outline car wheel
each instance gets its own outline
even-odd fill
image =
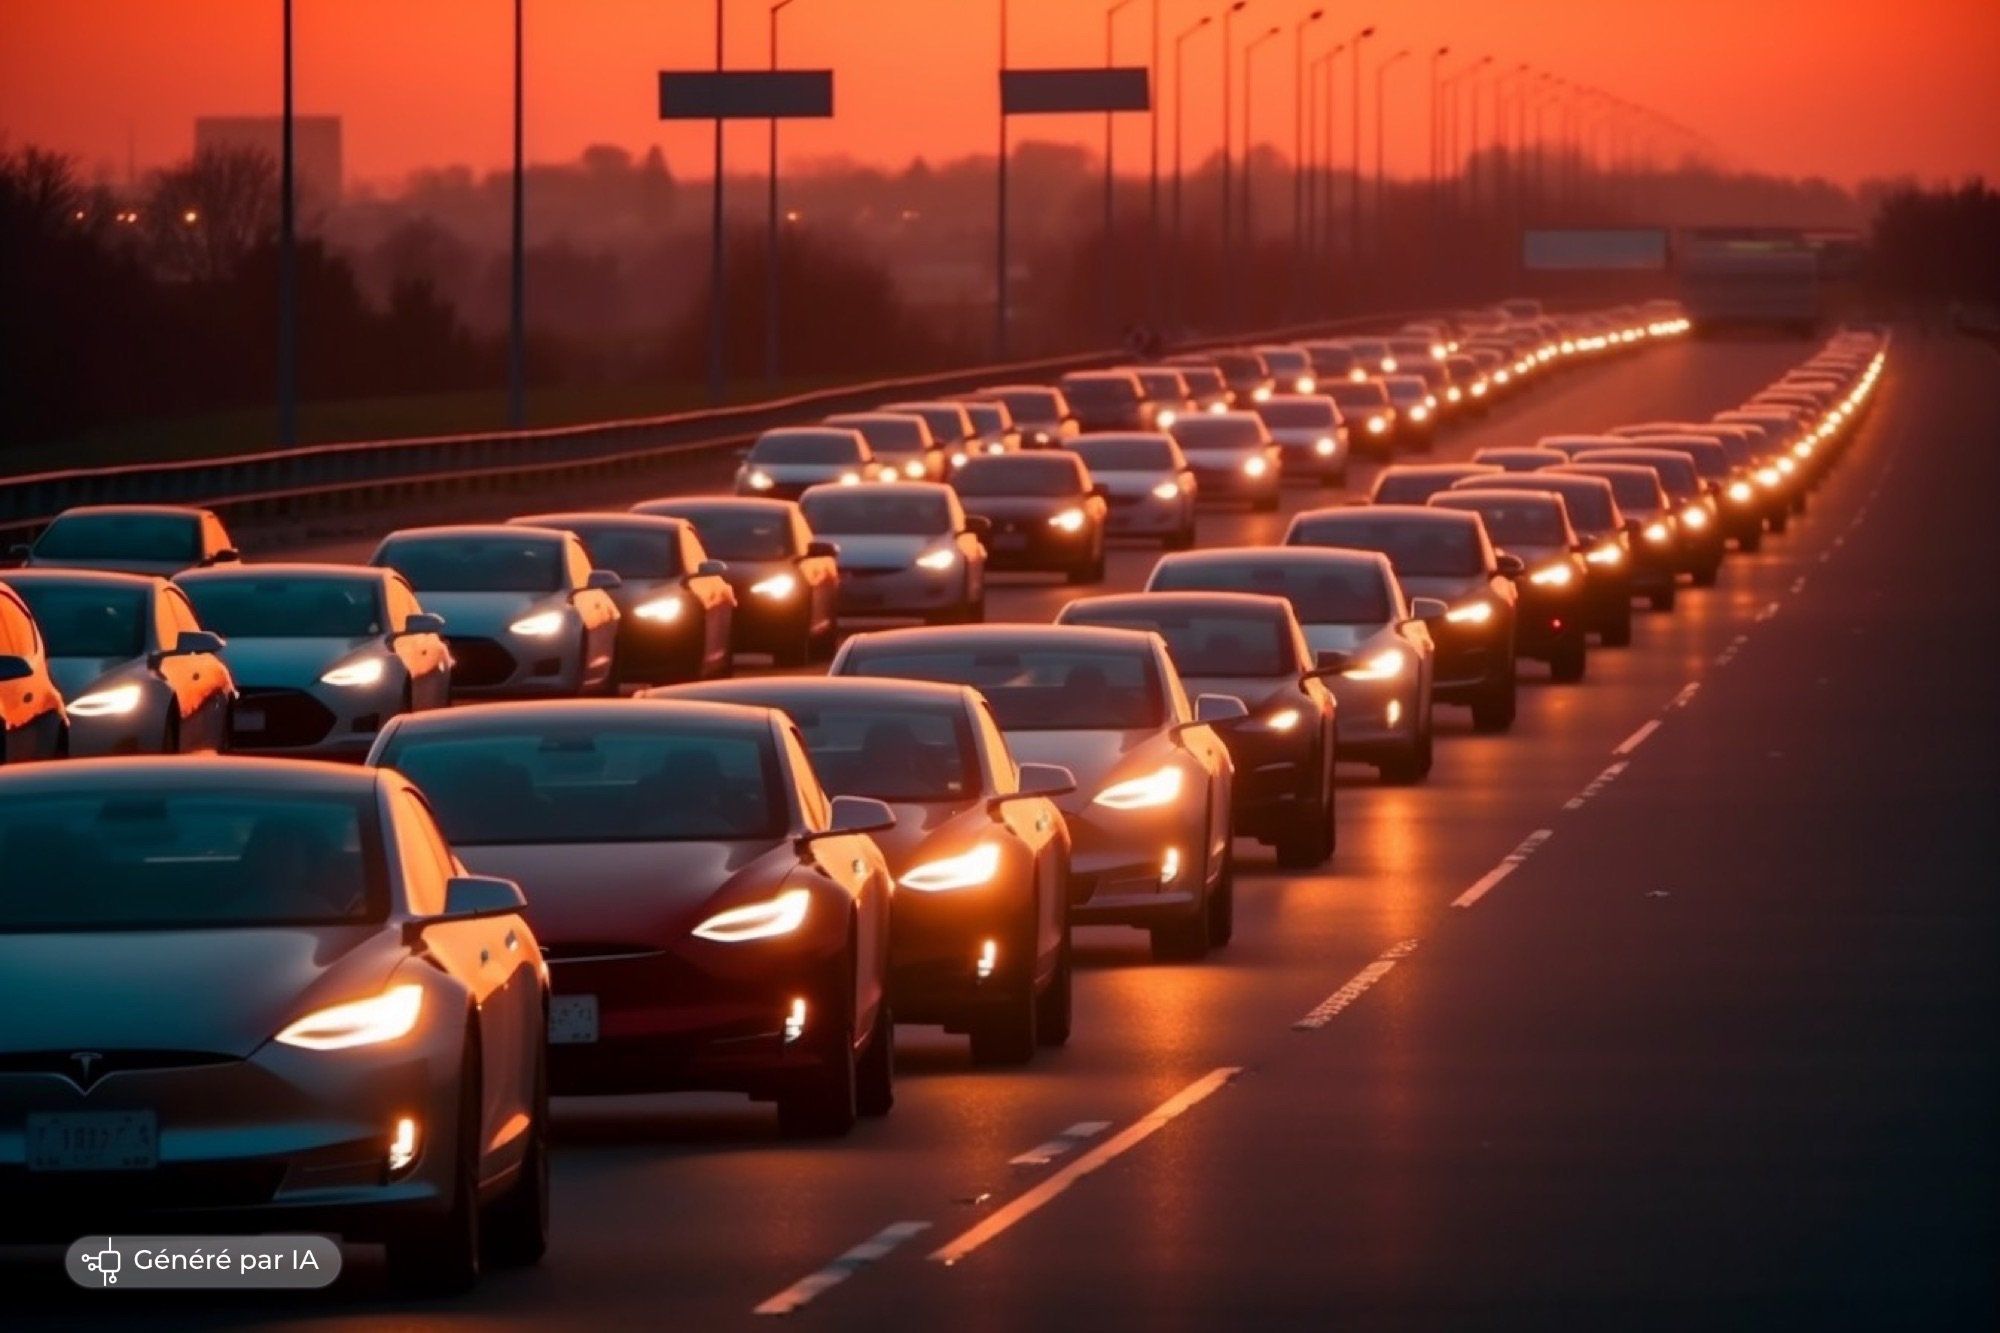
[[[548,1096],[545,1048],[537,1057],[528,1143],[517,1179],[504,1195],[490,1206],[483,1228],[487,1259],[498,1267],[522,1267],[538,1263],[547,1251],[549,1211]]]
[[[1580,640],[1565,646],[1552,655],[1549,662],[1552,681],[1559,683],[1570,684],[1582,681],[1586,673],[1587,649]]]
[[[1427,729],[1405,752],[1384,761],[1377,768],[1383,782],[1394,785],[1412,785],[1425,779],[1432,769],[1434,756],[1433,737]]]
[[[1511,665],[1503,677],[1486,688],[1472,700],[1471,709],[1474,731],[1483,734],[1497,734],[1509,731],[1517,716],[1518,692],[1517,676]]]
[[[1626,647],[1632,643],[1632,617],[1629,597],[1615,609],[1613,620],[1600,631],[1600,638],[1603,645],[1611,647]]]
[[[1745,553],[1755,553],[1761,549],[1762,537],[1761,524],[1739,537],[1737,542],[1738,550]]]
[[[1045,1047],[1059,1047],[1066,1044],[1071,1034],[1073,1018],[1073,948],[1069,931],[1066,924],[1058,948],[1058,956],[1054,974],[1038,1000],[1037,1041]]]
[[[1677,588],[1671,584],[1665,588],[1653,591],[1649,598],[1649,604],[1654,611],[1663,612],[1671,612],[1675,609],[1677,597]]]
[[[1276,859],[1281,868],[1297,870],[1311,869],[1324,863],[1332,854],[1334,846],[1334,815],[1330,783],[1324,793],[1316,793],[1316,803],[1310,815],[1290,822],[1278,840],[1275,849]]]
[[[183,732],[179,715],[176,711],[168,716],[163,727],[159,752],[163,755],[178,755],[183,753]]]
[[[786,1138],[827,1138],[847,1135],[852,1129],[858,1113],[858,1070],[853,1044],[854,1024],[850,998],[842,1002],[846,1011],[838,1030],[827,1037],[830,1048],[824,1067],[777,1100],[779,1131]],[[850,960],[855,948],[850,940]]]
[[[886,1000],[879,1011],[874,1032],[857,1065],[856,1109],[859,1115],[874,1117],[886,1115],[894,1106],[894,1018]]]
[[[796,631],[796,638],[774,649],[773,654],[774,665],[787,668],[794,668],[806,665],[813,655],[816,643],[808,613]]]
[[[1695,586],[1704,588],[1713,587],[1717,584],[1719,576],[1720,562],[1719,560],[1695,571],[1692,576],[1692,581]]]
[[[1205,902],[1186,918],[1150,927],[1150,943],[1153,960],[1160,962],[1193,962],[1205,958],[1209,949],[1209,911]]]
[[[1226,946],[1233,939],[1234,919],[1234,869],[1233,850],[1225,850],[1222,872],[1215,887],[1209,895],[1207,903],[1207,935],[1209,946],[1215,948]]]
[[[478,1199],[481,1071],[476,1037],[469,1029],[465,1039],[465,1062],[461,1075],[450,1208],[442,1218],[428,1219],[420,1228],[391,1240],[386,1248],[387,1267],[392,1284],[412,1294],[445,1295],[465,1291],[477,1279],[480,1267],[480,1209]]]
[[[981,1016],[969,1029],[970,1051],[973,1064],[981,1066],[1016,1066],[1030,1061],[1039,1042],[1038,1029],[1039,1007],[1031,982],[1003,1006]]]

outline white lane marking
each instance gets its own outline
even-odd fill
[[[1660,725],[1660,720],[1656,718],[1645,722],[1615,748],[1613,754],[1619,756],[1630,754],[1643,744]]]
[[[910,1221],[893,1224],[840,1256],[831,1263],[754,1307],[753,1313],[760,1315],[785,1315],[799,1310],[829,1289],[840,1284],[865,1267],[884,1258],[899,1246],[931,1227],[929,1221]]]
[[[1682,688],[1670,702],[1669,707],[1676,709],[1686,707],[1700,690],[1701,686],[1699,681],[1689,683]]]
[[[1111,1122],[1089,1121],[1073,1125],[1054,1138],[1010,1159],[1010,1166],[1041,1166],[1069,1153],[1109,1128]]]
[[[1801,574],[1792,581],[1789,590],[1791,594],[1796,595],[1802,592],[1807,583],[1807,575]]]
[[[1406,957],[1417,948],[1419,941],[1413,938],[1398,942],[1361,970],[1292,1026],[1294,1031],[1309,1031],[1323,1028],[1337,1015],[1356,1001]]]
[[[1079,1180],[1117,1158],[1226,1085],[1243,1070],[1239,1067],[1219,1067],[1186,1087],[1109,1140],[1099,1144],[930,1254],[930,1260],[952,1266],[1052,1201]]]
[[[1510,874],[1554,834],[1552,829],[1535,830],[1504,859],[1451,903],[1454,908],[1470,908]]]
[[[1584,804],[1598,794],[1624,771],[1627,766],[1626,761],[1619,761],[1610,765],[1602,772],[1575,797],[1565,803],[1564,810],[1571,811],[1581,808]]]
[[[1766,604],[1759,612],[1755,618],[1757,623],[1767,622],[1778,614],[1780,609],[1780,603],[1773,601]]]

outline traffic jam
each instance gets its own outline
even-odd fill
[[[718,1090],[770,1104],[782,1137],[824,1141],[894,1108],[897,1024],[962,1035],[975,1066],[1025,1066],[1072,1034],[1076,929],[1143,931],[1155,961],[1194,965],[1232,942],[1238,853],[1248,844],[1295,874],[1338,863],[1341,783],[1423,784],[1441,758],[1439,709],[1467,710],[1474,733],[1507,733],[1525,680],[1586,690],[1593,655],[1633,649],[1635,629],[1796,523],[1865,412],[1888,359],[1886,334],[1846,328],[1742,405],[1711,416],[1525,439],[1454,463],[1429,460],[1438,437],[1551,379],[1689,332],[1671,301],[1569,314],[1517,301],[1411,322],[1394,333],[1211,349],[768,429],[743,452],[729,494],[631,495],[629,505],[383,532],[365,564],[252,561],[207,510],[120,504],[62,512],[0,570],[0,857],[29,882],[61,887],[0,905],[0,1241],[56,1243],[113,1231],[301,1231],[381,1246],[399,1289],[460,1292],[486,1268],[537,1263],[549,1243],[552,1098]],[[1216,511],[1270,512],[1297,491],[1327,493],[1268,545],[1213,545],[1203,528]],[[1025,573],[1072,586],[1053,624],[989,620],[988,590]],[[1101,592],[1109,548],[1158,547],[1141,592]],[[1345,495],[1351,465],[1380,464],[1367,497]]]

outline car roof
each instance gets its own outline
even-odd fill
[[[942,483],[925,481],[897,480],[850,483],[818,483],[807,488],[800,497],[801,504],[807,499],[821,494],[866,495],[875,494],[912,495],[930,495],[937,498],[947,498],[955,494],[951,487]]]
[[[121,503],[113,504],[75,506],[61,511],[52,522],[65,517],[126,514],[196,519],[214,516],[211,510],[199,507],[165,504]]]
[[[398,736],[413,731],[449,735],[481,732],[490,726],[553,724],[569,721],[597,721],[611,727],[631,726],[649,718],[738,724],[748,732],[768,724],[768,710],[745,705],[687,700],[635,699],[578,699],[572,698],[475,704],[402,715],[392,723]]]
[[[1098,611],[1143,611],[1148,608],[1212,608],[1218,610],[1260,611],[1278,618],[1288,617],[1291,604],[1283,598],[1267,594],[1217,590],[1163,590],[1148,592],[1099,595],[1076,599],[1065,606],[1061,614],[1066,615],[1073,611],[1082,614]]]
[[[412,539],[435,540],[478,537],[491,538],[517,538],[525,535],[544,537],[552,541],[563,542],[573,535],[557,528],[543,528],[505,523],[487,524],[455,524],[425,525],[399,529],[390,532],[381,540],[384,545],[391,541]]]
[[[848,640],[854,649],[891,649],[927,646],[970,649],[1005,646],[1036,648],[1090,647],[1107,650],[1148,651],[1155,640],[1150,633],[1101,627],[1015,623],[995,623],[952,627],[921,627],[865,632]]]
[[[1330,507],[1301,511],[1291,520],[1295,526],[1307,523],[1338,525],[1345,521],[1378,521],[1385,518],[1416,523],[1466,525],[1476,522],[1472,517],[1460,514],[1443,514],[1428,505],[1386,504]],[[1486,473],[1474,473],[1473,477],[1485,477]]]
[[[1442,492],[1432,498],[1432,502],[1445,501],[1440,507],[1455,507],[1448,504],[1453,498],[1470,499],[1499,499],[1510,503],[1521,502],[1535,502],[1545,507],[1562,505],[1560,496],[1530,488],[1511,487],[1507,488],[1495,487],[1490,489],[1482,488],[1453,489]]]
[[[220,581],[259,578],[349,578],[368,581],[380,581],[395,574],[385,567],[337,562],[272,562],[264,563],[224,565],[186,571],[175,578],[174,582]]]
[[[687,520],[678,517],[637,513],[630,511],[608,510],[604,511],[580,511],[517,516],[508,520],[507,526],[562,530],[570,530],[582,526],[605,526],[612,525],[639,530],[652,530],[664,533],[682,531],[687,525]]]
[[[918,703],[937,706],[964,706],[974,689],[961,684],[910,680],[888,677],[819,676],[809,677],[760,676],[686,683],[641,692],[639,699],[715,703],[754,707],[779,706],[762,704],[763,699],[849,701],[860,703]]]
[[[913,412],[886,409],[870,410],[831,414],[824,419],[823,426],[837,428],[850,423],[870,423],[886,421],[923,420]]]
[[[283,794],[365,795],[375,790],[377,774],[353,765],[308,760],[263,758],[229,755],[193,755],[84,759],[55,764],[24,765],[0,771],[0,788],[11,798],[33,794],[69,794],[104,795],[126,784],[177,794],[251,788]]]
[[[1414,464],[1395,464],[1383,469],[1378,476],[1378,480],[1392,476],[1430,476],[1435,477],[1473,475],[1502,471],[1493,464],[1462,463]]]
[[[1194,567],[1252,562],[1308,565],[1315,563],[1350,565],[1387,565],[1386,557],[1377,552],[1307,546],[1239,546],[1173,554],[1162,557],[1155,567],[1155,572],[1171,567]]]
[[[657,497],[639,502],[633,506],[633,512],[643,514],[656,507],[683,511],[679,514],[668,514],[660,516],[674,517],[699,512],[716,512],[730,510],[787,514],[796,509],[796,501],[770,497],[744,497],[713,495]]]
[[[153,575],[122,573],[87,569],[41,568],[0,569],[0,581],[24,587],[39,585],[66,585],[93,586],[108,589],[122,588],[137,591],[152,591],[166,585],[169,580]]]

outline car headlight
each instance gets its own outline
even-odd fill
[[[1445,617],[1448,622],[1456,624],[1479,625],[1487,623],[1493,618],[1494,612],[1492,605],[1487,601],[1482,599],[1469,601],[1453,607],[1448,610]]]
[[[850,470],[841,472],[837,479],[840,485],[859,485],[862,479],[858,472]],[[880,476],[884,480],[893,480],[895,476],[893,469],[889,469],[886,476]]]
[[[952,453],[950,461],[952,467],[956,468],[964,466],[967,461],[968,455],[961,451]]]
[[[1432,343],[1430,350],[1433,360],[1442,361],[1449,355],[1449,348],[1441,343]]]
[[[1507,369],[1503,368],[1496,371],[1493,376],[1493,380],[1499,384],[1503,385],[1509,383],[1511,378],[1510,372]]]
[[[1488,383],[1484,378],[1473,381],[1470,391],[1473,397],[1483,397],[1488,391]]]
[[[1531,582],[1537,585],[1553,587],[1567,586],[1574,579],[1574,571],[1570,565],[1563,563],[1546,566],[1531,573],[1529,577]]]
[[[1456,403],[1462,401],[1463,397],[1463,392],[1457,385],[1447,386],[1446,395],[1447,402]]]
[[[379,683],[385,675],[386,668],[383,659],[372,657],[335,666],[320,677],[322,683],[338,687],[364,687]]]
[[[1660,521],[1656,521],[1647,525],[1643,530],[1644,537],[1649,541],[1657,544],[1666,542],[1671,536],[1670,530],[1666,524]]]
[[[1358,366],[1351,369],[1348,376],[1351,382],[1360,383],[1365,382],[1369,377],[1365,369]]]
[[[1810,443],[1802,442],[1794,446],[1793,453],[1800,459],[1809,458],[1814,449]]]
[[[1396,372],[1398,368],[1398,361],[1393,357],[1384,356],[1379,363],[1383,374],[1391,374]]]
[[[1389,427],[1387,418],[1380,415],[1370,416],[1367,422],[1367,429],[1369,433],[1379,435],[1385,433]]]
[[[1087,521],[1087,516],[1081,508],[1068,508],[1050,516],[1047,523],[1065,533],[1075,534],[1082,531]]]
[[[1179,498],[1181,494],[1180,486],[1175,482],[1168,481],[1157,484],[1152,490],[1151,494],[1156,498],[1163,500],[1173,500]]]
[[[920,479],[925,476],[926,470],[923,460],[912,458],[902,463],[902,472],[905,477],[911,479]]]
[[[325,1007],[294,1021],[275,1036],[276,1041],[291,1046],[318,1051],[339,1050],[384,1043],[404,1037],[414,1028],[422,1011],[423,991],[418,984],[403,984],[392,987],[371,998]]]
[[[1184,782],[1184,774],[1178,766],[1170,764],[1142,776],[1117,782],[1103,789],[1094,799],[1094,803],[1111,809],[1126,810],[1160,807],[1179,798]]]
[[[1387,648],[1348,668],[1342,672],[1344,678],[1360,681],[1378,681],[1395,679],[1404,673],[1409,663],[1408,654],[1397,648]]]
[[[1302,395],[1314,393],[1316,386],[1316,380],[1311,375],[1303,375],[1296,378],[1294,385],[1295,392]]]
[[[781,572],[765,578],[751,585],[750,591],[755,595],[775,600],[781,600],[791,596],[798,590],[798,578],[790,572]]]
[[[1164,429],[1171,427],[1178,419],[1178,415],[1173,409],[1160,409],[1156,414],[1156,423],[1159,428]]]
[[[1408,410],[1408,414],[1411,420],[1421,422],[1429,417],[1430,409],[1422,403],[1418,403],[1411,406]]]
[[[915,565],[926,570],[939,571],[949,570],[956,563],[957,553],[953,548],[941,548],[925,552],[916,558]]]
[[[1267,459],[1260,455],[1253,455],[1242,462],[1241,469],[1245,475],[1254,478],[1264,476],[1269,470],[1269,464]]]
[[[1000,851],[996,843],[982,842],[965,853],[925,863],[906,872],[899,881],[901,887],[921,892],[944,892],[981,886],[992,881],[999,869]]]
[[[638,604],[633,613],[636,618],[655,623],[672,623],[681,617],[684,607],[684,598],[678,594],[669,594]]]
[[[1683,523],[1689,528],[1698,530],[1706,526],[1708,519],[1707,512],[1699,506],[1691,505],[1683,510],[1680,516]]]
[[[1588,563],[1603,566],[1614,566],[1622,562],[1624,555],[1624,549],[1616,542],[1605,542],[1591,549],[1584,557]]]
[[[1209,404],[1208,411],[1213,414],[1223,414],[1230,410],[1229,404],[1223,401],[1219,401]]]
[[[1727,497],[1734,502],[1743,503],[1750,501],[1754,496],[1754,489],[1748,482],[1738,480],[1730,483],[1727,489]]]
[[[1783,475],[1793,475],[1796,471],[1796,465],[1790,457],[1781,456],[1776,462],[1776,466]]]
[[[1262,717],[1259,721],[1264,728],[1279,733],[1289,733],[1297,728],[1302,718],[1300,710],[1294,707],[1282,707]]]
[[[1029,439],[1033,444],[1041,446],[1049,446],[1053,441],[1051,434],[1046,430],[1037,429],[1029,433]]]
[[[1777,467],[1767,465],[1758,469],[1756,476],[1759,483],[1768,489],[1775,489],[1782,483],[1783,474]]]
[[[807,916],[811,895],[806,889],[787,890],[768,900],[716,913],[698,924],[692,932],[695,936],[716,942],[735,943],[783,936],[797,930]]]
[[[1321,457],[1331,457],[1337,450],[1336,441],[1331,437],[1320,437],[1314,443],[1314,452]]]
[[[138,707],[142,698],[142,688],[136,684],[125,684],[85,694],[67,704],[67,711],[72,716],[86,718],[129,715]]]
[[[563,612],[552,610],[534,614],[512,623],[509,627],[510,633],[529,638],[551,638],[562,630],[565,618]]]

